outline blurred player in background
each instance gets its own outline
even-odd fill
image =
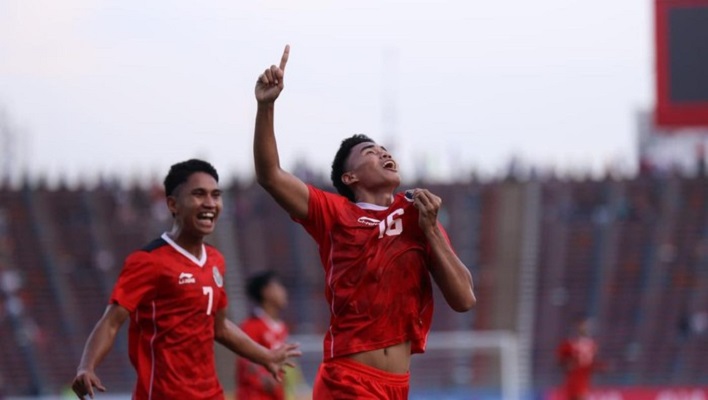
[[[275,272],[271,270],[267,270],[252,275],[247,282],[247,295],[255,306],[250,316],[240,324],[241,329],[255,341],[266,348],[273,349],[283,345],[287,341],[288,330],[286,325],[280,316],[287,306],[288,298],[286,289]],[[240,356],[237,360],[237,400],[281,400],[294,398],[299,387],[305,386],[299,369],[288,369],[284,381],[278,382],[267,369]]]
[[[302,225],[318,244],[326,282],[325,295],[330,307],[330,325],[324,340],[324,360],[319,369],[313,389],[313,399],[375,398],[390,399],[408,399],[411,354],[424,352],[433,312],[432,275],[450,307],[460,312],[469,310],[476,303],[471,273],[455,254],[437,217],[442,200],[424,188],[396,194],[400,181],[398,165],[386,149],[364,135],[355,135],[343,141],[332,165],[331,179],[339,194],[329,193],[307,184],[280,167],[274,128],[274,104],[283,88],[284,71],[289,57],[289,46],[285,47],[279,66],[273,65],[258,77],[254,93],[258,103],[254,139],[254,159],[257,180],[291,216],[294,220]]]
[[[222,207],[222,201],[217,172],[209,163],[193,159],[173,165],[164,181],[167,206],[173,217],[173,230],[165,233],[142,249],[128,256],[111,296],[109,305],[87,340],[72,388],[79,398],[94,397],[94,387],[101,391],[106,390],[94,370],[113,346],[117,332],[129,317],[129,356],[138,376],[132,399],[224,399],[224,394],[216,374],[213,344],[215,340],[236,353],[264,366],[277,380],[289,358],[301,354],[296,345],[285,345],[271,350],[257,344],[226,318],[227,297],[224,288],[225,263],[222,254],[213,247],[204,243],[204,238],[213,232]]]
[[[590,334],[591,324],[590,318],[586,317],[581,317],[576,320],[573,334],[562,342],[557,349],[558,362],[565,372],[564,392],[567,400],[584,400],[588,399],[592,373],[601,368],[596,358],[598,350],[598,346],[596,342]]]

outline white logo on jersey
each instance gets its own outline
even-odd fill
[[[358,220],[359,223],[369,226],[376,226],[381,222],[378,220],[373,218],[365,217],[360,217]]]
[[[179,277],[179,283],[180,285],[187,284],[192,284],[196,283],[196,279],[193,276],[193,274],[189,273],[182,272]]]
[[[219,270],[217,266],[213,266],[213,278],[218,288],[223,286],[223,278],[219,271]]]

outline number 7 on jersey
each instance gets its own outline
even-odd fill
[[[210,286],[203,286],[203,294],[207,296],[208,296],[208,302],[206,314],[211,315],[212,308],[213,304],[213,288]]]

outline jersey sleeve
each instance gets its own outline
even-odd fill
[[[114,287],[109,303],[120,305],[131,312],[135,311],[143,299],[151,297],[154,293],[158,285],[159,277],[159,272],[156,267],[155,269],[148,252],[137,252],[130,255],[126,260],[117,282]]]
[[[308,184],[309,194],[308,215],[305,219],[297,218],[292,219],[301,224],[317,243],[321,243],[324,239],[325,235],[330,231],[342,201],[348,201],[344,197],[324,191]]]

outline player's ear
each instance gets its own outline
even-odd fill
[[[358,179],[355,173],[354,173],[350,171],[344,173],[341,178],[342,182],[346,185],[350,185],[353,183],[358,182]]]
[[[176,215],[177,211],[177,200],[175,196],[171,195],[166,197],[166,202],[168,209],[173,217]]]

